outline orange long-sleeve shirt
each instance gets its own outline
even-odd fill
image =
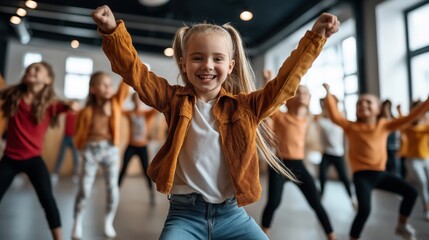
[[[326,100],[326,104],[331,120],[338,125],[343,128],[348,141],[348,153],[347,155],[352,171],[356,172],[365,170],[384,171],[387,159],[387,137],[390,131],[405,127],[413,121],[413,120],[429,110],[429,101],[426,101],[412,110],[408,116],[397,118],[389,121],[384,118],[382,118],[374,124],[369,124],[349,121],[339,113],[334,97],[330,94],[328,94]]]
[[[277,112],[273,114],[271,118],[273,122],[273,131],[277,136],[277,156],[283,159],[294,160],[303,160],[305,156],[305,138],[308,124],[308,120],[304,118],[300,119],[286,112],[277,111]]]
[[[414,158],[429,159],[429,124],[421,124],[419,125],[411,126],[404,130],[403,132],[406,136],[407,141],[412,144],[407,144],[404,152],[404,156],[410,158]]]

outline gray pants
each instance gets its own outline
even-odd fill
[[[411,177],[413,177],[417,180],[419,193],[421,194],[422,199],[425,206],[429,204],[429,159],[410,158],[412,159],[407,159],[407,170],[408,168],[411,174]]]
[[[83,161],[82,168],[82,173],[80,177],[79,188],[76,199],[74,210],[74,218],[81,218],[83,211],[86,206],[88,198],[89,198],[99,165],[102,165],[106,185],[107,193],[106,216],[114,217],[119,203],[119,191],[117,183],[118,181],[119,157],[119,149],[108,141],[99,141],[97,142],[91,142],[86,144],[83,151],[81,152]]]

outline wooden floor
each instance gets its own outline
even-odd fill
[[[168,210],[168,203],[165,196],[157,193],[155,207],[149,204],[148,190],[142,178],[138,177],[125,179],[121,192],[121,199],[115,222],[115,227],[118,235],[116,239],[127,240],[139,239],[144,240],[158,239],[161,230]],[[0,240],[40,240],[51,239],[45,218],[32,186],[27,183],[25,176],[20,176],[15,179],[14,183],[6,193],[0,205]],[[324,239],[324,234],[314,214],[297,188],[293,184],[287,183],[282,202],[274,218],[270,239],[315,240]],[[362,239],[387,239],[391,240],[400,239],[393,234],[396,222],[399,198],[393,195],[378,191],[374,191],[372,212],[362,235]],[[342,185],[336,182],[328,182],[323,202],[339,239],[347,239],[350,226],[355,213],[346,195]],[[91,240],[105,239],[103,235],[103,221],[105,201],[105,191],[103,178],[99,177],[95,183],[89,205],[84,220],[84,240]],[[74,200],[77,187],[69,178],[63,178],[54,187],[54,191],[61,214],[64,239],[70,239],[71,232]],[[418,230],[418,239],[429,239],[429,223],[424,221],[421,202],[419,198],[412,215],[411,224]],[[249,214],[259,223],[266,197],[264,192],[261,201],[245,207]],[[267,184],[264,175],[261,179],[264,188]]]

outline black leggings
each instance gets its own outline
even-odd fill
[[[337,171],[339,178],[344,185],[346,189],[347,193],[350,198],[352,197],[350,186],[350,183],[346,173],[346,170],[344,162],[344,158],[340,156],[335,156],[331,155],[324,153],[326,154],[323,154],[322,160],[319,166],[319,177],[321,194],[322,196],[324,192],[324,188],[327,177],[327,172],[328,168],[332,163]]]
[[[371,210],[371,191],[375,188],[398,194],[403,197],[399,211],[402,216],[409,216],[415,203],[418,193],[413,187],[398,176],[388,172],[382,171],[361,171],[354,173],[353,177],[358,203],[358,211],[351,228],[350,237],[359,238],[362,230]]]
[[[120,186],[127,169],[129,163],[131,159],[134,155],[137,155],[140,159],[143,170],[143,173],[147,180],[148,187],[152,190],[152,182],[149,176],[147,175],[148,159],[147,146],[139,147],[134,146],[130,145],[129,144],[124,154],[123,163],[120,173],[118,181],[118,185]]]
[[[27,175],[35,190],[41,204],[44,209],[47,220],[50,228],[53,229],[61,226],[60,214],[59,213],[56,202],[53,195],[49,172],[43,160],[40,156],[31,158],[26,160],[14,160],[6,156],[4,156],[0,162],[0,203],[4,194],[13,181],[13,179],[18,173],[23,172]]]
[[[283,160],[284,165],[292,171],[300,182],[296,184],[305,197],[310,206],[313,208],[326,234],[332,233],[333,231],[330,221],[322,205],[321,206],[320,196],[313,179],[305,167],[302,160]],[[270,227],[274,213],[280,204],[282,196],[283,188],[284,183],[288,181],[281,175],[274,170],[269,168],[268,196],[268,200],[262,215],[262,226],[268,228]]]

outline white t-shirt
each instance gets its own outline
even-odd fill
[[[172,194],[186,194],[195,192],[200,193],[207,202],[214,203],[220,203],[234,196],[234,191],[228,168],[222,150],[220,140],[220,136],[217,130],[215,119],[212,110],[214,100],[207,103],[197,100],[192,119],[181,150],[179,154],[174,183],[172,190]]]
[[[318,120],[321,127],[321,138],[325,153],[335,156],[343,156],[344,154],[344,133],[342,128],[335,124],[329,119],[324,117],[322,117],[322,118]]]

